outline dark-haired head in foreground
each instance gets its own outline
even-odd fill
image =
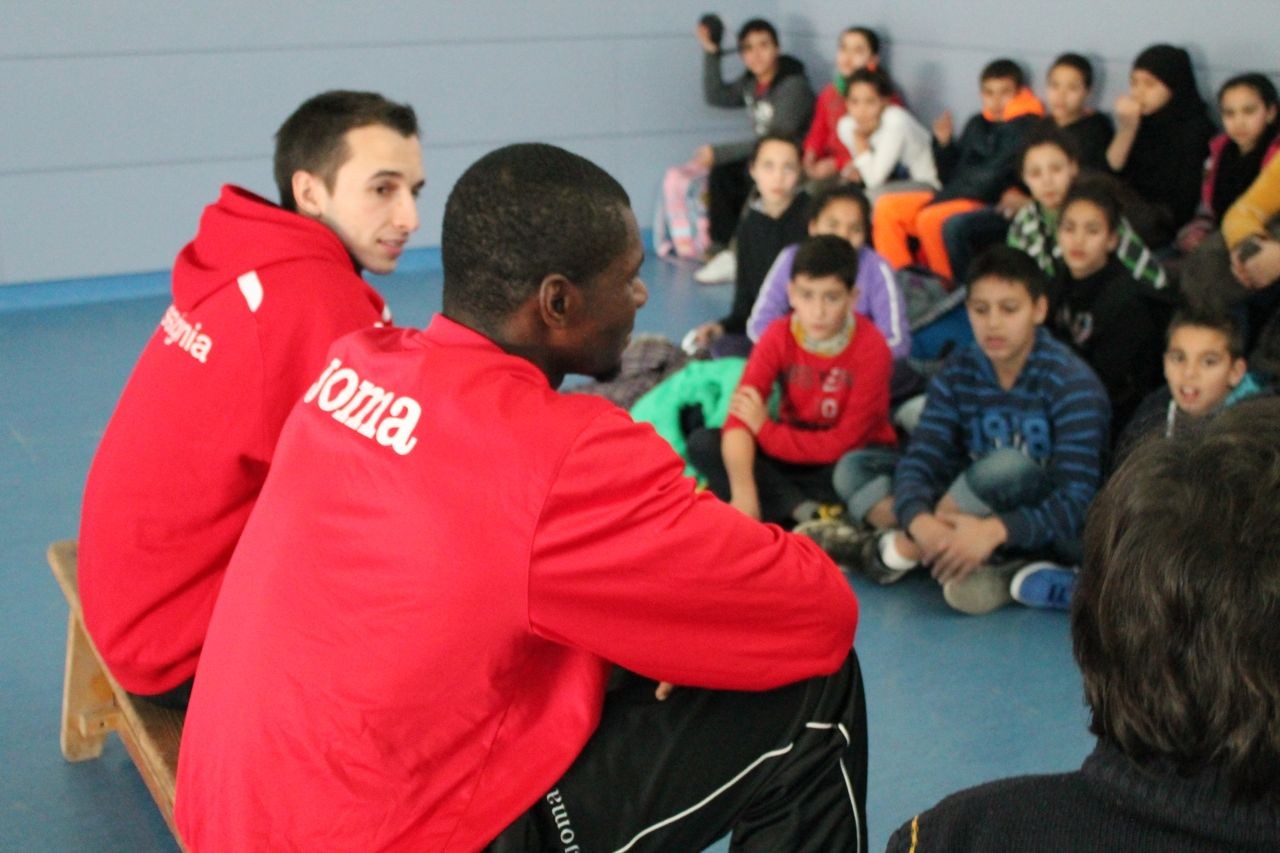
[[[446,203],[442,232],[442,255],[444,271],[443,314],[485,335],[507,351],[530,360],[547,374],[554,387],[570,372],[605,378],[616,372],[637,312],[648,296],[638,274],[644,255],[627,193],[615,179],[590,161],[552,145],[529,143],[500,148],[477,161],[459,178]]]
[[[1075,655],[1083,673],[1086,698],[1092,712],[1091,730],[1138,762],[1170,766],[1181,776],[1218,772],[1235,801],[1280,804],[1280,483],[1280,400],[1265,400],[1242,405],[1221,414],[1202,437],[1146,442],[1127,460],[1093,504],[1085,531],[1085,559],[1071,613]]]

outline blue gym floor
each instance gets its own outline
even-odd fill
[[[4,649],[0,685],[0,850],[156,851],[177,849],[119,741],[113,737],[100,760],[72,765],[62,760],[57,743],[67,608],[43,557],[48,542],[77,535],[80,492],[93,452],[135,358],[169,302],[155,292],[165,276],[149,276],[0,290],[0,484],[0,584],[0,648]],[[872,850],[882,850],[892,829],[954,790],[1005,775],[1074,769],[1091,748],[1065,614],[1010,608],[982,618],[967,617],[948,610],[931,579],[910,576],[895,587],[881,589],[859,578],[852,581],[863,608],[856,642],[867,684],[870,754],[868,817]],[[638,315],[637,330],[662,333],[675,340],[696,322],[720,316],[729,305],[730,286],[702,287],[691,279],[691,269],[650,258],[641,272],[651,291],[648,306]],[[440,276],[427,253],[416,253],[396,276],[376,280],[401,324],[420,326],[440,307]],[[32,307],[69,295],[79,295],[79,305]],[[105,293],[131,297],[86,303],[83,294]]]

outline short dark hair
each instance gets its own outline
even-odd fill
[[[1065,212],[1070,205],[1078,201],[1086,201],[1098,207],[1103,213],[1109,231],[1113,233],[1119,229],[1122,212],[1118,198],[1106,179],[1083,178],[1075,181],[1064,198],[1061,210]]]
[[[530,143],[505,146],[484,156],[465,171],[447,197],[442,224],[443,305],[446,316],[464,316],[485,328],[493,328],[533,294],[546,276],[557,273],[580,285],[589,284],[625,251],[629,240],[625,213],[630,203],[627,193],[611,175],[584,158],[550,144]]]
[[[850,184],[828,186],[818,191],[811,199],[807,210],[808,222],[815,223],[828,205],[839,200],[846,200],[854,202],[859,208],[863,219],[864,229],[869,232],[871,225],[871,212],[870,203],[862,189],[856,185]]]
[[[1033,301],[1047,294],[1047,281],[1037,262],[1024,252],[1006,245],[999,244],[984,251],[973,260],[968,269],[967,281],[971,285],[983,278],[997,278],[1008,282],[1020,284],[1025,288]]]
[[[851,289],[856,286],[859,268],[858,253],[848,241],[833,235],[820,235],[806,238],[799,246],[792,263],[792,279],[802,274],[810,278],[834,276]]]
[[[993,79],[1011,79],[1014,83],[1016,88],[1021,89],[1025,84],[1025,78],[1021,67],[1011,59],[1005,58],[999,58],[985,65],[980,76],[980,83]]]
[[[846,94],[854,84],[861,83],[871,85],[881,98],[890,98],[894,93],[894,84],[888,74],[879,69],[870,69],[864,67],[853,72],[846,80],[847,86]]]
[[[753,164],[757,158],[760,151],[765,144],[771,142],[779,142],[787,144],[795,150],[798,158],[802,157],[802,149],[798,140],[794,137],[789,135],[776,132],[770,132],[758,137],[755,142],[748,162]]]
[[[1054,60],[1050,67],[1050,72],[1056,68],[1062,66],[1073,68],[1081,74],[1085,88],[1090,91],[1093,85],[1094,75],[1092,63],[1087,58],[1080,54],[1072,52],[1068,52],[1060,55]]]
[[[1221,333],[1227,340],[1228,352],[1233,360],[1245,357],[1245,336],[1241,325],[1229,311],[1216,306],[1186,306],[1176,311],[1171,319],[1166,332],[1165,344],[1167,348],[1176,329],[1187,327],[1207,328]]]
[[[1280,399],[1243,402],[1217,416],[1201,435],[1141,443],[1093,502],[1084,531],[1085,554],[1071,613],[1074,653],[1083,675],[1086,701],[1092,712],[1091,730],[1138,762],[1158,760],[1185,776],[1211,770],[1221,773],[1235,801],[1280,803],[1280,727],[1275,724],[1280,690],[1280,501]]]
[[[845,35],[854,34],[862,36],[866,41],[870,50],[873,55],[877,55],[880,53],[881,43],[879,36],[874,30],[864,26],[852,26],[847,28],[841,33],[841,38]]]
[[[1263,102],[1265,107],[1277,106],[1280,99],[1275,85],[1267,76],[1259,73],[1254,72],[1237,75],[1229,79],[1219,88],[1217,99],[1220,103],[1223,96],[1228,90],[1239,87],[1245,87],[1252,88]]]
[[[748,35],[757,32],[767,32],[776,46],[780,44],[777,32],[773,25],[763,18],[753,18],[745,22],[740,28],[737,35],[737,42],[740,48]]]
[[[408,138],[419,134],[416,114],[411,106],[390,101],[378,93],[332,89],[308,99],[289,116],[275,134],[276,143],[273,164],[273,174],[280,196],[281,207],[294,212],[297,208],[292,188],[293,174],[300,170],[319,175],[328,189],[332,191],[337,172],[350,156],[344,137],[349,130],[372,125],[383,125]]]
[[[1047,117],[1036,122],[1029,130],[1018,155],[1018,172],[1020,176],[1025,164],[1026,156],[1031,149],[1047,145],[1057,146],[1072,162],[1079,163],[1080,157],[1079,146],[1073,137],[1058,127],[1052,118]]]

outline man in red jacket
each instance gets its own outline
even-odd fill
[[[382,297],[362,279],[361,272],[391,273],[418,221],[415,201],[424,179],[414,110],[372,93],[332,91],[307,100],[278,131],[274,169],[281,199],[280,207],[232,185],[204,211],[196,238],[179,253],[172,275],[173,298],[128,381],[92,464],[84,495],[80,536],[79,580],[87,628],[117,679],[127,690],[170,705],[185,706],[211,612],[226,566],[264,481],[285,416],[321,367],[328,345],[343,334],[390,319]]]
[[[443,219],[444,311],[424,330],[372,328],[338,340],[285,425],[265,487],[234,555],[209,630],[180,753],[175,820],[190,850],[332,849],[349,850],[700,850],[731,829],[743,850],[865,850],[866,711],[852,642],[858,605],[838,570],[811,542],[764,525],[693,487],[678,456],[648,427],[604,399],[556,392],[567,372],[605,377],[615,371],[647,290],[637,276],[644,255],[627,195],[614,179],[586,160],[551,145],[500,148],[470,167],[452,190]]]

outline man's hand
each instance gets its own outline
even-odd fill
[[[1117,99],[1113,110],[1114,118],[1118,128],[1131,131],[1136,130],[1141,120],[1141,104],[1129,94],[1122,94]]]
[[[1007,539],[1007,531],[998,517],[981,518],[963,513],[941,512],[943,522],[952,526],[953,534],[932,563],[932,576],[942,584],[950,580],[961,580],[989,560],[994,550]]]
[[[749,429],[753,436],[757,434],[768,418],[768,409],[756,388],[748,386],[740,386],[734,393],[729,405],[729,414],[735,416]]]
[[[1012,187],[1005,190],[995,206],[997,211],[1006,219],[1012,219],[1017,213],[1022,208],[1031,200],[1029,196],[1016,187]]]
[[[698,147],[695,151],[690,162],[694,165],[706,169],[713,168],[715,160],[713,147],[709,144]]]
[[[949,145],[952,139],[954,131],[954,124],[952,115],[950,111],[946,109],[933,123],[933,134],[939,145],[944,146]]]
[[[659,683],[655,691],[655,698],[659,701],[663,701],[667,699],[675,689],[675,685],[665,681]]]
[[[1232,254],[1232,272],[1240,283],[1248,289],[1261,289],[1267,287],[1280,279],[1280,241],[1258,235],[1248,238],[1259,247],[1247,260],[1241,260],[1239,255],[1242,244]]]

